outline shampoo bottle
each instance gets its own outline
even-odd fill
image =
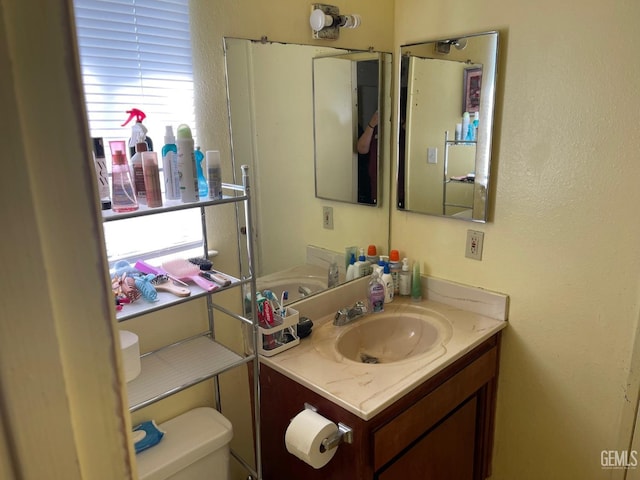
[[[411,275],[407,258],[403,258],[402,263],[402,268],[399,277],[399,295],[404,296],[409,296],[411,293]]]
[[[178,170],[177,151],[177,147],[175,143],[175,137],[173,131],[172,126],[166,126],[165,134],[164,138],[165,144],[162,149],[162,161],[164,177],[165,195],[168,200],[175,200],[180,199],[180,179]]]
[[[94,164],[96,171],[99,193],[101,204],[101,210],[111,209],[110,193],[108,173],[104,149],[103,138],[99,137],[93,137],[93,144]]]
[[[402,267],[398,250],[391,250],[389,256],[389,263],[390,271],[393,281],[394,294],[399,294],[399,275]]]
[[[111,198],[113,212],[126,212],[138,210],[139,206],[136,198],[131,175],[131,171],[127,161],[126,153],[125,141],[111,141],[110,145],[112,156],[112,193]]]
[[[220,151],[206,151],[206,167],[209,199],[222,199],[222,177],[221,168]]]
[[[384,286],[376,270],[373,272],[370,282],[369,281],[367,294],[369,306],[369,311],[376,313],[377,312],[381,312],[384,310],[385,292]]]
[[[191,130],[187,124],[181,124],[177,130],[177,145],[178,169],[180,176],[180,188],[181,200],[186,203],[195,202],[199,201],[198,188],[198,181],[194,153],[194,143]]]
[[[156,152],[150,152],[146,151],[141,153],[145,187],[147,206],[153,208],[159,207],[163,206],[160,182],[158,161]]]
[[[198,186],[199,198],[203,199],[207,198],[208,194],[208,186],[206,178],[205,179],[203,168],[204,168],[205,156],[201,151],[199,146],[196,146],[194,153],[194,156],[198,181]]]
[[[377,249],[375,245],[369,245],[368,248],[367,253],[366,260],[369,261],[372,266],[374,266],[378,263],[379,259],[379,257],[377,254]]]
[[[142,161],[142,152],[147,152],[147,144],[144,142],[138,142],[135,146],[135,153],[131,159],[131,164],[133,172],[133,178],[136,195],[140,203],[146,203],[146,191],[143,168]]]
[[[393,280],[392,276],[390,272],[390,264],[386,263],[384,266],[383,274],[381,278],[385,291],[385,296],[384,303],[392,303],[394,296],[394,289]]]

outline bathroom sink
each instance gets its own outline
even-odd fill
[[[288,299],[285,304],[291,303],[314,293],[326,290],[327,286],[327,279],[310,275],[294,277],[286,277],[268,280],[259,278],[257,282],[257,289],[260,291],[267,289],[273,291],[277,298],[281,298],[282,292],[287,290],[288,294]]]
[[[451,326],[445,319],[419,313],[395,312],[370,314],[348,326],[338,335],[335,341],[335,349],[337,354],[347,360],[360,363],[386,364],[415,359],[419,356],[440,352],[444,353],[444,346],[451,336]]]

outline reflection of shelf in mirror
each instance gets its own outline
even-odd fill
[[[130,411],[135,411],[232,368],[252,360],[253,355],[244,358],[212,340],[207,336],[203,336],[184,341],[161,349],[141,357],[141,374],[133,380],[127,383],[127,387]]]
[[[478,142],[474,141],[454,140],[447,140],[444,142],[448,145],[452,145],[471,146],[475,146]]]
[[[458,177],[451,177],[445,182],[448,183],[455,183],[470,184],[474,184],[475,180],[475,176],[460,176]]]

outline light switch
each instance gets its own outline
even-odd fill
[[[428,147],[427,156],[427,163],[430,164],[437,164],[437,147]]]

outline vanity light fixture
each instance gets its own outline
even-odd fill
[[[462,50],[466,48],[467,44],[467,39],[451,39],[447,40],[435,42],[434,48],[437,53],[446,55],[450,53],[451,46],[453,46],[458,50]]]
[[[311,14],[309,20],[312,31],[312,35],[313,39],[329,39],[333,40],[339,38],[339,28],[357,28],[361,22],[360,16],[356,14],[348,15],[340,15],[339,8],[336,6],[324,4],[311,4]]]

